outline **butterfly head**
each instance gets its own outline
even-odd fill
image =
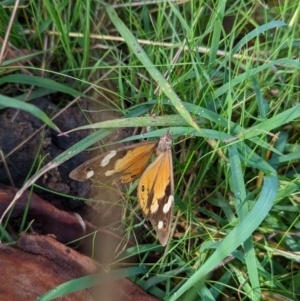
[[[159,139],[156,151],[157,153],[158,154],[159,154],[168,150],[171,149],[173,139],[172,134],[167,133]]]

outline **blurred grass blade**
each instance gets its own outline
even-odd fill
[[[209,58],[209,63],[207,71],[210,74],[213,67],[214,67],[214,63],[217,59],[217,53],[219,49],[220,40],[221,34],[223,30],[223,22],[224,14],[226,6],[226,1],[219,1],[216,8],[217,13],[212,16],[213,20],[211,21],[214,25],[213,30],[212,40]]]
[[[29,113],[43,121],[43,122],[51,128],[60,133],[61,133],[60,129],[56,126],[48,116],[41,110],[37,107],[31,104],[21,101],[2,95],[0,95],[0,106],[4,107],[8,107],[18,109],[29,112]]]
[[[288,25],[286,23],[282,21],[276,20],[277,21],[272,21],[266,24],[264,24],[253,30],[247,34],[236,44],[232,50],[233,55],[234,54],[236,53],[250,41],[256,37],[257,37],[264,33],[265,32],[272,30],[271,29],[280,27]]]
[[[39,297],[36,301],[48,301],[53,300],[59,297],[81,290],[105,283],[115,280],[127,277],[133,276],[147,272],[147,268],[144,266],[139,267],[133,267],[121,269],[112,271],[108,273],[104,272],[93,275],[86,276],[76,279],[71,280],[62,284],[51,290]]]
[[[68,94],[74,97],[78,97],[82,95],[82,94],[74,89],[73,89],[66,85],[62,84],[59,83],[50,79],[22,74],[15,74],[6,76],[0,78],[0,85],[2,85],[8,83],[14,83],[27,85],[34,86],[42,87],[46,89],[50,89],[59,92]]]
[[[231,80],[231,81],[226,83],[215,91],[214,94],[214,99],[216,99],[224,94],[225,94],[234,87],[244,82],[248,82],[246,81],[253,76],[258,74],[267,69],[278,67],[284,68],[291,67],[289,71],[292,71],[294,67],[296,69],[300,69],[300,65],[299,61],[290,59],[288,58],[283,58],[281,59],[275,60],[252,69],[248,70],[232,79]]]

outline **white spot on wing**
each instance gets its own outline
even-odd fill
[[[159,207],[158,202],[157,200],[154,200],[150,208],[150,213],[152,214],[156,213]]]
[[[158,224],[158,226],[157,226],[160,231],[162,229],[164,224],[163,221],[159,221]]]
[[[112,150],[114,151],[110,151],[103,159],[100,164],[100,166],[104,167],[109,164],[109,163],[111,159],[112,158],[116,155],[116,151]]]
[[[163,207],[163,213],[166,213],[164,214],[168,213],[173,204],[174,200],[174,198],[171,194],[168,199],[168,201]]]
[[[105,172],[105,176],[110,176],[114,174],[116,172],[113,170],[108,170]]]
[[[94,171],[93,170],[89,170],[87,173],[86,178],[87,176],[87,180],[88,179],[94,176]]]

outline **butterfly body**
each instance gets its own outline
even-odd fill
[[[122,183],[130,183],[140,178],[137,190],[138,201],[145,219],[150,220],[158,235],[159,240],[162,245],[166,245],[169,237],[173,214],[174,200],[173,166],[172,161],[172,134],[166,134],[157,141],[149,141],[119,148],[97,156],[84,163],[72,171],[69,176],[73,179],[79,181],[84,181],[92,177],[96,174],[103,175],[106,179],[113,180],[119,178]],[[155,160],[149,165],[150,160],[153,155],[156,155]]]

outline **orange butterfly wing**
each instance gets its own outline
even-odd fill
[[[158,155],[154,162],[151,163],[146,169],[142,175],[139,182],[137,191],[139,203],[145,218],[149,220],[156,230],[160,242],[163,246],[167,243],[169,236],[172,222],[174,203],[174,192],[173,173],[172,152],[170,147],[170,143],[171,136],[164,135],[161,139],[165,138],[167,141],[160,140],[161,145],[158,145],[157,149]]]
[[[72,171],[69,176],[73,179],[79,181],[84,181],[92,177],[96,174],[107,179],[112,180],[119,178],[122,183],[129,183],[141,177],[139,182],[137,191],[139,203],[145,219],[148,219],[154,227],[158,235],[159,240],[162,245],[166,245],[169,237],[173,214],[174,202],[174,193],[173,172],[172,153],[171,149],[172,135],[166,134],[156,141],[143,142],[139,144],[121,147],[119,149],[110,151],[104,154],[99,155],[87,161]],[[147,167],[153,153],[157,155],[156,159]]]

